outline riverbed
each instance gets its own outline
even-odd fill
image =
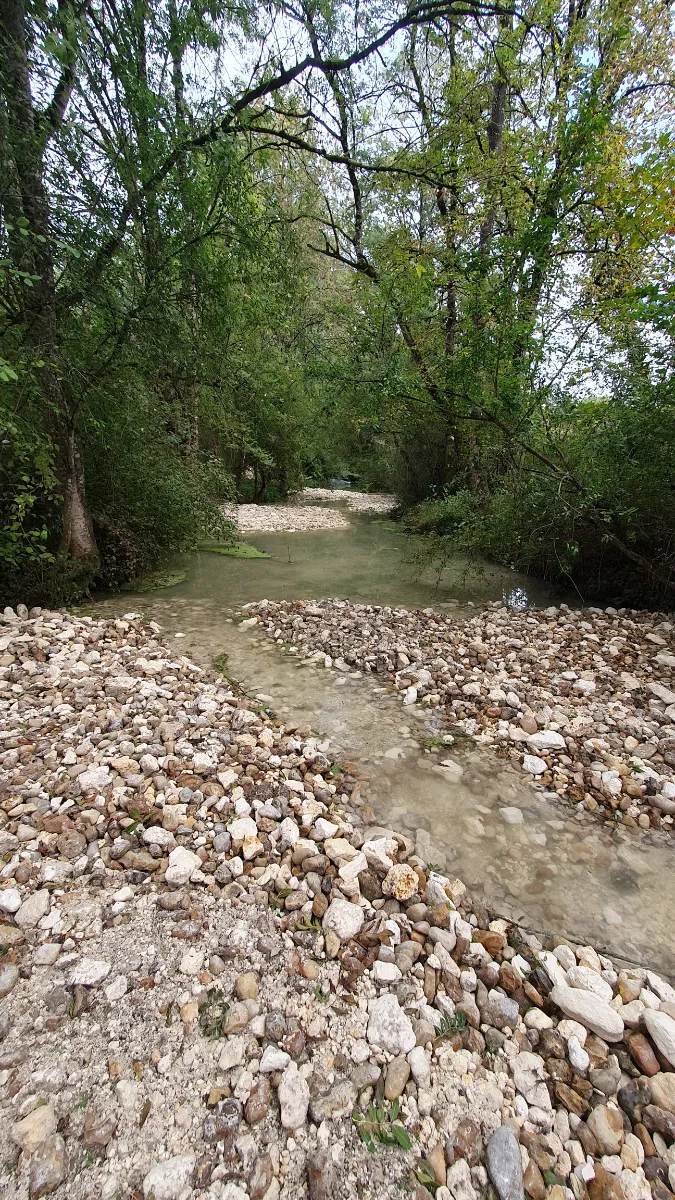
[[[490,565],[477,575],[458,562],[438,582],[431,570],[416,572],[409,543],[391,523],[353,517],[350,531],[257,535],[254,540],[270,559],[244,560],[203,553],[183,557],[189,576],[180,586],[148,595],[104,601],[104,611],[140,611],[158,622],[171,642],[203,666],[217,662],[248,692],[270,705],[280,720],[308,726],[329,738],[333,752],[356,763],[365,776],[362,793],[378,822],[423,836],[429,861],[464,879],[493,909],[536,930],[561,934],[624,958],[675,974],[675,879],[669,868],[672,849],[655,831],[647,837],[604,825],[587,813],[546,798],[494,752],[467,741],[453,744],[450,751],[429,747],[429,713],[417,706],[407,709],[378,680],[355,671],[318,669],[236,623],[235,614],[240,605],[259,599],[319,599],[333,595],[369,603],[457,609],[503,598],[542,606],[560,599],[539,582]],[[521,814],[514,825],[504,818],[504,808]],[[441,766],[449,753],[457,768]]]

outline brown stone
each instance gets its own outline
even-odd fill
[[[256,972],[247,972],[238,976],[235,981],[234,990],[236,996],[240,1001],[251,1000],[255,1000],[258,994],[259,982]]]
[[[594,1163],[595,1177],[588,1185],[589,1200],[624,1200],[623,1193],[618,1177],[608,1172],[600,1163]]]
[[[494,957],[504,949],[507,943],[506,934],[488,930],[479,930],[474,931],[472,937],[472,941],[481,943],[490,955]]]
[[[541,1171],[551,1171],[554,1169],[556,1158],[549,1148],[542,1135],[525,1130],[521,1130],[520,1137],[520,1141],[526,1148],[531,1159]]]
[[[593,1034],[589,1034],[583,1047],[589,1055],[590,1061],[589,1069],[599,1069],[607,1064],[609,1056],[607,1046],[598,1038]]]
[[[336,1182],[336,1171],[329,1150],[323,1149],[317,1149],[308,1155],[307,1162],[307,1173],[309,1200],[333,1200],[337,1193]]]
[[[673,1200],[673,1192],[658,1178],[650,1181],[650,1186],[653,1200]]]
[[[624,1139],[623,1117],[619,1110],[605,1105],[597,1105],[588,1116],[587,1123],[597,1141],[601,1154],[606,1155],[614,1155],[619,1153]]]
[[[556,1083],[555,1088],[556,1095],[566,1109],[580,1117],[584,1116],[590,1111],[590,1106],[586,1100],[577,1092],[564,1083]]]
[[[575,1137],[579,1140],[586,1154],[592,1157],[599,1157],[599,1148],[596,1139],[592,1132],[583,1121],[578,1126],[575,1132]]]
[[[634,1125],[634,1132],[640,1141],[643,1147],[645,1153],[645,1157],[655,1156],[657,1152],[650,1134],[645,1125],[639,1122]]]
[[[553,1058],[558,1059],[565,1059],[566,1055],[567,1044],[556,1028],[541,1030],[538,1051],[545,1059]]]
[[[666,1140],[669,1145],[675,1141],[675,1115],[653,1104],[645,1106],[642,1115],[643,1121],[648,1130],[659,1132]]]
[[[70,829],[61,833],[57,842],[59,853],[65,858],[72,861],[86,853],[87,843],[86,839],[83,834],[74,829]]]
[[[546,1194],[546,1185],[541,1170],[531,1158],[523,1177],[523,1181],[526,1193],[531,1197],[531,1200],[545,1200]]]
[[[443,1146],[441,1142],[437,1142],[430,1152],[426,1155],[426,1160],[433,1174],[438,1186],[444,1186],[446,1182],[446,1164]]]
[[[20,945],[24,940],[24,935],[23,930],[16,927],[3,924],[0,924],[0,947],[12,947]]]
[[[640,980],[633,978],[625,972],[621,970],[618,977],[618,986],[620,995],[624,1004],[627,1004],[634,1000],[638,999],[642,986]]]
[[[627,1043],[631,1056],[643,1073],[648,1076],[653,1076],[660,1072],[660,1066],[653,1049],[647,1038],[642,1033],[634,1033],[626,1038]]]
[[[404,1056],[400,1055],[393,1058],[387,1067],[384,1089],[384,1096],[387,1101],[392,1101],[398,1098],[402,1093],[407,1083],[410,1076],[410,1067]]]
[[[465,1159],[470,1167],[476,1166],[480,1163],[483,1153],[483,1142],[480,1129],[477,1123],[466,1117],[459,1123],[455,1132],[447,1141],[445,1149],[446,1159],[449,1165],[461,1158]]]
[[[646,1178],[651,1181],[659,1178],[667,1187],[668,1183],[668,1168],[663,1160],[657,1156],[651,1156],[645,1159],[644,1166],[644,1170]]]
[[[85,1119],[83,1137],[84,1145],[91,1148],[107,1146],[114,1134],[117,1126],[117,1116],[110,1112],[95,1107],[88,1109]]]
[[[273,1170],[271,1158],[269,1153],[263,1153],[256,1158],[251,1171],[248,1182],[248,1189],[251,1200],[261,1200],[272,1183],[273,1175]]]
[[[522,980],[512,966],[507,962],[501,962],[499,969],[499,983],[508,994],[512,995],[520,989],[522,985]]]
[[[547,1066],[550,1077],[554,1082],[559,1082],[570,1085],[573,1078],[573,1071],[569,1064],[563,1060],[551,1058],[547,1061]]]
[[[650,1081],[650,1089],[653,1104],[668,1112],[675,1114],[675,1073],[671,1072],[661,1072]]]
[[[450,910],[447,904],[439,903],[430,907],[426,919],[431,926],[442,928],[449,928],[449,916]]]

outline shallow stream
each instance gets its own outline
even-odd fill
[[[430,751],[424,744],[433,733],[433,712],[406,708],[374,678],[322,669],[304,662],[232,621],[232,609],[251,600],[337,596],[364,602],[414,606],[476,603],[511,596],[517,602],[551,603],[556,597],[544,585],[489,565],[479,577],[464,577],[464,563],[446,573],[437,592],[434,575],[417,578],[405,561],[405,540],[390,524],[354,518],[353,531],[255,535],[250,539],[274,559],[242,560],[204,553],[184,557],[189,579],[168,591],[102,601],[103,611],[141,611],[158,622],[175,645],[204,666],[225,655],[229,674],[247,691],[267,698],[282,719],[309,726],[330,738],[332,749],[345,761],[353,760],[370,781],[362,793],[380,823],[409,832],[426,831],[427,860],[460,877],[495,910],[538,931],[564,934],[620,957],[675,975],[675,875],[670,866],[672,851],[657,832],[639,835],[605,825],[559,801],[547,800],[493,751],[468,742]]]

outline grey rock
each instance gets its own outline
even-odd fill
[[[645,1025],[650,1035],[658,1048],[671,1067],[675,1068],[675,1020],[666,1013],[661,1011],[646,1009],[643,1015]]]
[[[516,1002],[500,992],[493,990],[488,993],[487,1001],[484,1006],[482,1015],[485,1022],[501,1029],[505,1027],[515,1028],[519,1015],[519,1008]]]
[[[357,1098],[357,1088],[352,1080],[343,1079],[337,1081],[326,1094],[311,1100],[309,1109],[311,1118],[317,1125],[326,1119],[337,1119],[349,1115],[354,1108]]]
[[[33,928],[37,926],[40,919],[50,911],[50,894],[45,888],[33,893],[23,903],[15,915],[15,922],[21,928]]]
[[[296,1062],[291,1062],[282,1075],[278,1089],[278,1095],[280,1107],[281,1124],[284,1129],[296,1129],[305,1124],[310,1098],[309,1089],[306,1081],[300,1073]]]
[[[501,1200],[524,1200],[524,1192],[522,1162],[519,1144],[512,1130],[503,1125],[494,1131],[489,1140],[486,1155],[487,1167],[490,1178],[498,1193]]]
[[[416,1045],[416,1036],[410,1019],[400,1006],[396,997],[390,993],[379,997],[370,1004],[367,1038],[371,1045],[375,1045],[393,1055],[406,1054]]]
[[[196,1166],[196,1158],[193,1154],[171,1158],[154,1166],[146,1175],[143,1181],[143,1195],[147,1200],[151,1197],[155,1200],[179,1200],[184,1192],[190,1187]]]
[[[345,900],[335,899],[329,906],[323,918],[323,930],[332,930],[342,942],[356,936],[360,931],[364,922],[364,913],[360,907]]]
[[[13,989],[19,981],[19,968],[14,964],[6,964],[0,968],[0,998],[7,996]]]
[[[567,1017],[580,1023],[606,1041],[613,1042],[619,1041],[623,1038],[624,1026],[622,1018],[602,998],[591,992],[576,988],[571,988],[559,982],[550,993],[550,1000],[559,1007]],[[675,1032],[675,1022],[671,1023]]]
[[[30,1200],[36,1200],[53,1192],[63,1181],[66,1175],[66,1151],[64,1139],[60,1134],[56,1133],[40,1144],[32,1154],[30,1160],[29,1183],[29,1192]]]

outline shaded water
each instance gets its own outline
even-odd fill
[[[428,831],[424,857],[463,879],[474,893],[483,896],[493,909],[538,931],[558,933],[670,974],[675,973],[675,875],[668,867],[672,851],[658,834],[642,837],[601,825],[596,819],[549,800],[523,782],[521,774],[492,751],[459,741],[446,750],[430,752],[423,746],[435,714],[406,708],[371,677],[323,670],[302,661],[233,622],[223,601],[181,598],[175,588],[168,594],[108,601],[103,607],[118,612],[139,609],[160,623],[174,646],[206,666],[224,653],[230,674],[251,693],[266,696],[282,719],[309,726],[330,738],[332,749],[346,761],[354,759],[371,780],[362,794],[374,811],[377,822],[409,832]],[[507,825],[500,811],[505,806],[521,810],[523,824]],[[440,764],[449,757],[461,766],[463,775]]]
[[[206,552],[183,555],[177,564],[188,570],[188,579],[169,594],[192,599],[209,599],[234,605],[265,598],[273,600],[330,597],[338,597],[359,602],[412,607],[509,599],[518,607],[529,602],[541,607],[561,600],[560,593],[535,578],[489,563],[470,570],[466,562],[458,558],[444,571],[440,582],[431,566],[421,571],[413,560],[421,548],[420,539],[407,538],[394,523],[345,512],[351,524],[351,529],[289,533],[246,534],[247,539],[272,557],[268,559],[239,559]]]

